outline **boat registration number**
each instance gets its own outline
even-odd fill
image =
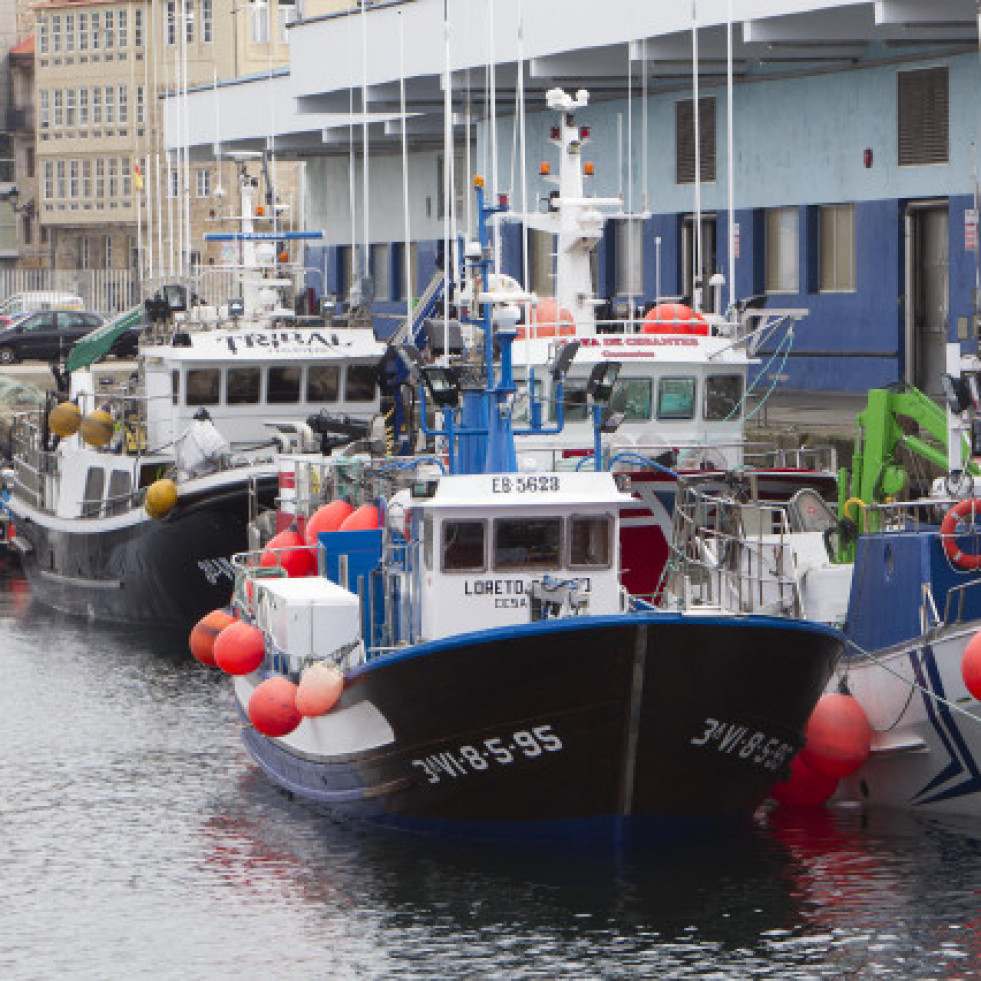
[[[531,475],[529,476],[501,476],[492,478],[492,490],[494,494],[526,493],[530,494],[556,492],[561,489],[560,477],[552,475]]]
[[[696,747],[715,750],[721,753],[734,756],[770,771],[777,771],[796,754],[796,747],[792,744],[751,727],[713,718],[705,718],[702,733],[691,738],[690,744]]]
[[[533,758],[560,751],[564,748],[560,737],[553,732],[551,725],[542,725],[529,730],[518,730],[505,737],[496,737],[458,746],[446,751],[411,760],[411,765],[421,771],[429,784],[437,784],[446,781],[459,779],[491,768],[509,766],[524,758]]]

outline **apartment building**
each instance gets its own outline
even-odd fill
[[[219,218],[221,201],[214,196],[218,187],[234,188],[233,165],[204,160],[180,166],[163,151],[158,97],[185,84],[190,88],[276,68],[287,59],[286,25],[296,17],[297,5],[281,0],[255,4],[230,0],[59,0],[35,5],[35,56],[37,212],[52,266],[59,269],[112,269],[153,274],[181,269],[181,252],[195,264],[216,261],[217,251],[203,242],[208,223]],[[178,212],[189,197],[191,230],[185,242],[175,233]],[[136,276],[128,288],[135,294]]]

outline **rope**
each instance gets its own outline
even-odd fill
[[[779,367],[775,372],[772,383],[757,406],[744,416],[747,421],[755,417],[762,409],[780,381],[780,377],[793,345],[793,332],[791,328],[781,343],[788,342]],[[780,345],[778,345],[770,359],[761,371],[758,377],[762,377],[768,366],[777,355]]]
[[[791,325],[785,335],[778,343],[767,361],[763,364],[758,375],[751,385],[748,386],[739,400],[735,404],[728,414],[721,422],[726,422],[730,421],[737,416],[742,407],[747,401],[750,396],[756,389],[771,364],[778,356],[783,345],[789,341],[791,347],[793,340],[793,326]],[[773,385],[760,404],[760,408],[772,392]],[[752,418],[755,413],[746,415],[746,419]],[[787,362],[785,354],[783,363]],[[781,373],[778,370],[777,377]],[[760,411],[758,406],[756,411]],[[782,370],[783,364],[780,365]]]

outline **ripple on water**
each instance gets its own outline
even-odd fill
[[[186,638],[82,623],[28,606],[20,579],[0,568],[0,655],[4,669],[0,711],[0,855],[3,865],[0,977],[12,978],[416,977],[498,976],[520,978],[659,976],[707,978],[967,977],[981,973],[980,840],[972,827],[895,815],[820,812],[807,816],[773,813],[743,832],[629,854],[557,850],[484,848],[375,834],[316,815],[272,789],[241,749],[227,684],[186,655]]]

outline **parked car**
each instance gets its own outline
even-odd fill
[[[105,320],[99,314],[73,310],[46,310],[32,314],[0,329],[0,365],[14,364],[22,360],[39,360],[53,362],[62,360],[76,341],[102,324]]]

